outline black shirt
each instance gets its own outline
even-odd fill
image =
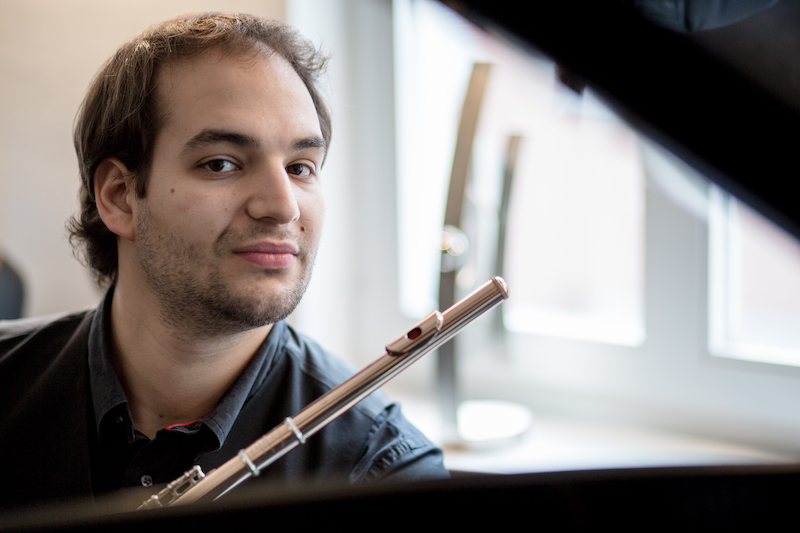
[[[257,379],[268,355],[274,357],[280,344],[277,340],[286,332],[285,322],[275,326],[278,335],[270,334],[239,377],[211,414],[202,419],[169,426],[159,431],[153,441],[135,429],[125,394],[113,367],[110,325],[110,314],[113,288],[107,294],[92,321],[88,341],[90,386],[99,446],[93,469],[93,486],[96,494],[124,487],[169,483],[194,465],[201,455],[218,450],[224,442],[243,405],[264,381],[264,375]]]

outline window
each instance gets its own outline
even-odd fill
[[[710,240],[709,299],[710,303],[709,350],[714,355],[754,361],[800,366],[800,256],[800,242],[739,201],[715,186],[710,197],[711,216],[709,220]]]
[[[587,92],[581,97],[557,83],[552,61],[523,56],[481,33],[439,5],[411,0],[395,2],[397,71],[398,174],[400,271],[400,302],[405,313],[418,318],[436,306],[442,221],[459,117],[473,61],[492,64],[475,142],[464,210],[470,214],[463,228],[469,243],[466,262],[459,273],[458,284],[466,292],[493,274],[506,140],[512,135],[522,136],[509,214],[505,276],[512,288],[512,297],[504,306],[505,325],[513,331],[578,338],[634,346],[644,342],[643,290],[644,264],[644,181],[638,136]]]

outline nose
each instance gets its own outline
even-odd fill
[[[294,186],[285,168],[279,164],[272,164],[261,172],[254,174],[250,184],[251,189],[246,206],[247,213],[253,218],[258,220],[267,219],[281,225],[290,223],[300,218],[300,211]]]

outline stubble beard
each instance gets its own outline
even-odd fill
[[[160,304],[159,319],[177,331],[194,338],[209,338],[237,334],[283,320],[292,313],[304,295],[312,274],[316,251],[302,235],[296,237],[270,226],[257,225],[244,231],[225,230],[215,242],[213,254],[185,241],[181,236],[167,230],[157,231],[153,226],[149,211],[146,207],[140,213],[136,227],[141,266],[151,289],[157,296]],[[288,240],[299,245],[296,259],[301,269],[296,280],[264,298],[247,287],[236,290],[226,281],[222,272],[217,267],[234,246],[264,238]],[[260,275],[278,277],[280,272],[265,270]]]

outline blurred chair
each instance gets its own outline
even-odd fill
[[[6,262],[0,257],[0,320],[20,318],[22,313],[22,309],[24,298],[24,285],[22,279],[16,271]]]

